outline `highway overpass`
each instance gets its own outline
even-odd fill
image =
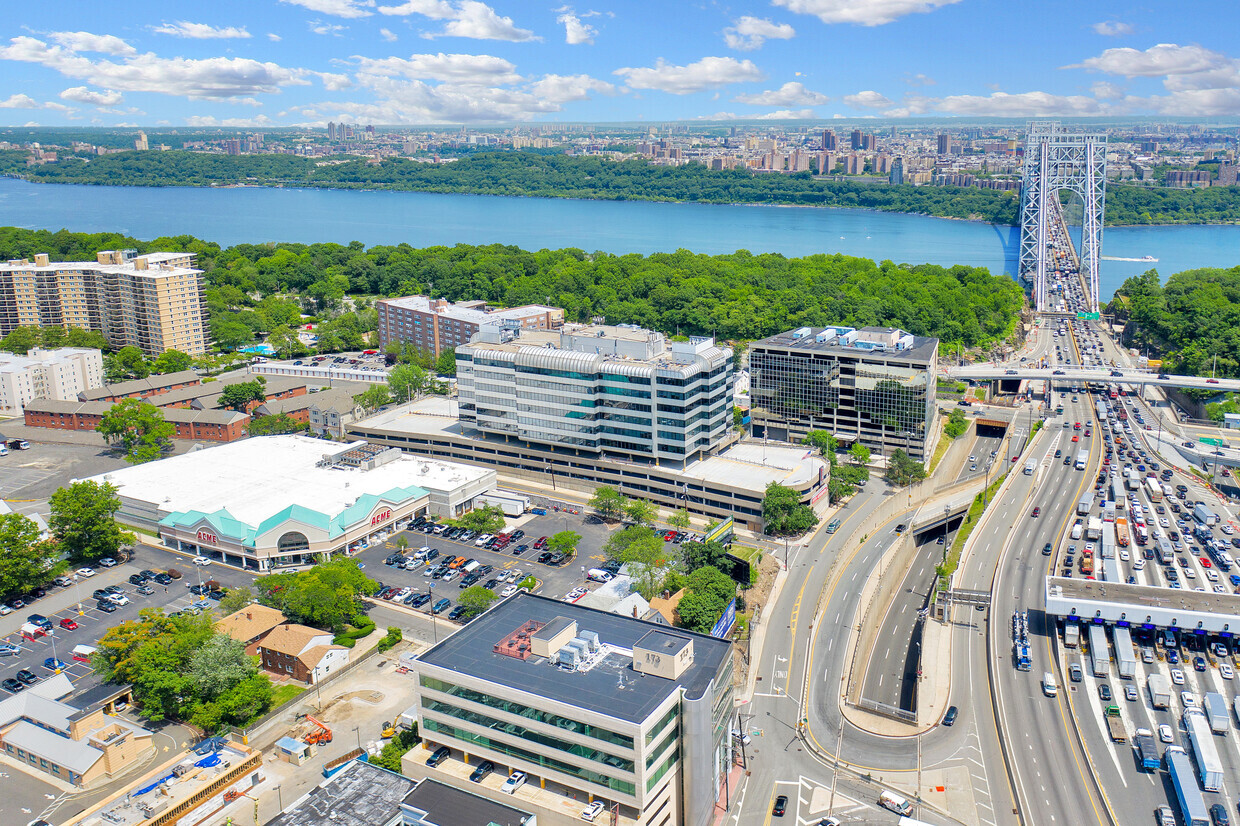
[[[1144,370],[1077,367],[1066,366],[1055,368],[984,366],[947,367],[944,371],[947,376],[957,379],[978,381],[995,380],[1020,381],[1050,381],[1058,383],[1081,383],[1086,382],[1143,385],[1223,391],[1240,391],[1240,379],[1213,379],[1191,376],[1161,374]]]

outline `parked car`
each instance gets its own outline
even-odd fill
[[[521,771],[513,771],[501,786],[501,791],[508,794],[514,794],[519,788],[525,784],[527,777],[525,772]]]
[[[58,624],[63,629],[71,631],[76,630],[79,626],[77,622],[71,618],[66,617],[61,619]]]
[[[447,746],[440,746],[426,761],[426,765],[430,767],[436,767],[450,756],[452,750]]]

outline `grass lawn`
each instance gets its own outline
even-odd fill
[[[271,708],[277,708],[296,697],[307,690],[306,687],[289,683],[277,686],[273,689]]]

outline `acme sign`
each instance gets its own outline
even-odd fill
[[[197,540],[200,542],[212,544],[218,544],[218,539],[217,535],[210,531],[205,529],[200,529],[197,533]]]
[[[392,515],[391,509],[385,509],[373,515],[370,521],[371,526],[377,525],[390,519]]]

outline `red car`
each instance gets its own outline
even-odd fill
[[[1199,561],[1203,567],[1208,569],[1212,567],[1212,562],[1208,559],[1204,557],[1200,557]]]
[[[1031,513],[1031,518],[1035,518],[1039,517],[1040,513],[1040,506],[1038,507],[1034,507]]]
[[[536,540],[533,547],[540,550],[546,547],[546,545],[548,538],[547,536],[543,536]]]
[[[77,622],[71,618],[66,617],[59,621],[59,626],[64,629],[70,631],[75,630],[79,627]]]

